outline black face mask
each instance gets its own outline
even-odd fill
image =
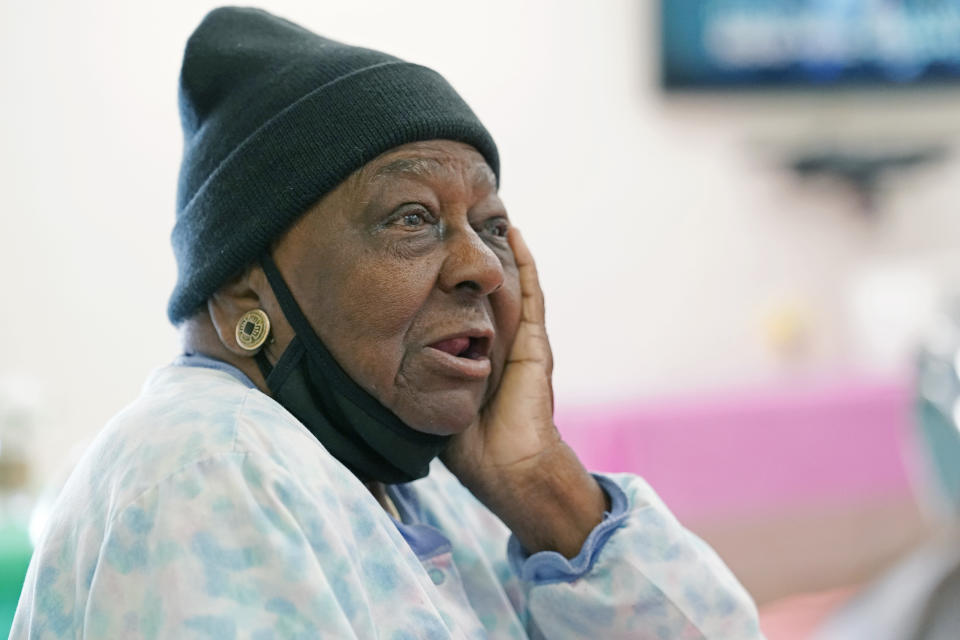
[[[262,267],[286,318],[297,333],[275,366],[271,366],[262,351],[258,352],[256,360],[273,397],[307,427],[332,455],[347,467],[362,481],[378,481],[390,484],[407,482],[426,476],[432,459],[438,455],[450,437],[422,433],[407,426],[398,417],[352,380],[338,364],[307,321],[271,257],[266,254],[261,260]]]

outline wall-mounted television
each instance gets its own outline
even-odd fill
[[[661,84],[668,91],[764,90],[797,89],[939,86],[960,87],[960,0],[660,0],[660,36]]]

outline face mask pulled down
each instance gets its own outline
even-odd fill
[[[390,484],[407,482],[426,476],[431,462],[447,444],[449,437],[419,432],[406,425],[392,412],[350,378],[337,362],[313,330],[283,279],[271,256],[266,255],[260,259],[263,269],[285,316],[295,332],[295,336],[274,367],[260,350],[255,359],[274,398],[303,423],[328,451],[362,481],[378,481]]]

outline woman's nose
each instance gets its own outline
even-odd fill
[[[457,231],[448,239],[449,252],[443,264],[439,279],[441,289],[447,292],[466,291],[480,295],[488,295],[503,285],[504,273],[500,259],[472,228]]]

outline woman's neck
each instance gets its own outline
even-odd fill
[[[399,521],[400,517],[399,513],[389,496],[386,490],[386,486],[382,482],[376,481],[373,481],[364,483],[367,488],[381,506],[392,516]]]

